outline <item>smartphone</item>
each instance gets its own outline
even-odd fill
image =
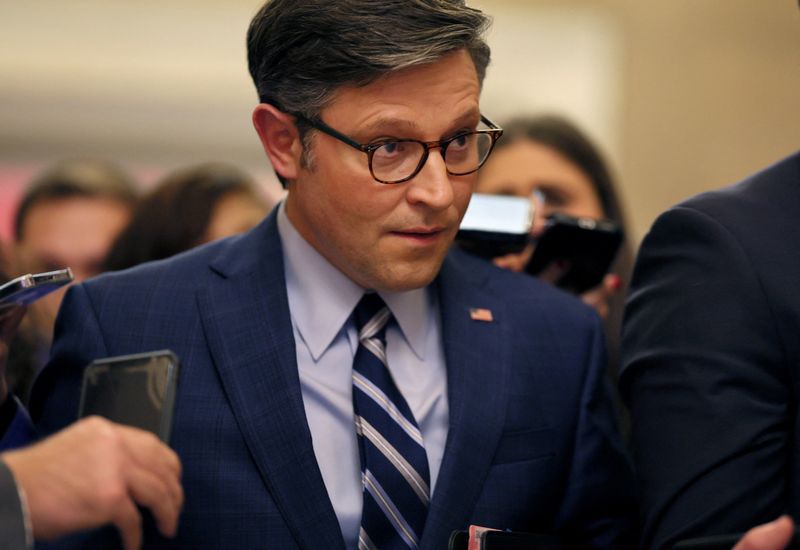
[[[451,532],[448,542],[448,550],[468,550],[468,546],[469,538],[468,532],[463,530],[455,530]]]
[[[152,352],[98,359],[85,368],[79,410],[79,417],[98,415],[118,423],[136,427],[154,433],[167,444],[170,438],[179,370],[179,360],[171,350],[161,350]]]
[[[28,305],[63,286],[73,281],[74,277],[70,268],[35,274],[26,274],[11,280],[0,286],[0,305]]]
[[[555,284],[578,295],[600,284],[604,276],[608,271],[621,245],[623,238],[621,227],[613,221],[571,217],[563,214],[554,214],[548,220],[543,232],[536,242],[535,250],[525,269],[528,274],[538,275],[553,262],[563,262],[566,272]]]
[[[466,251],[485,258],[489,258],[522,251],[529,242],[534,213],[533,203],[530,199],[520,197],[474,193],[461,223],[456,239],[457,244]]]

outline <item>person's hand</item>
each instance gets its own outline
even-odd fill
[[[94,528],[113,522],[119,530],[126,550],[139,549],[142,540],[141,519],[136,504],[147,507],[152,511],[160,533],[171,537],[176,534],[179,513],[183,503],[183,492],[180,482],[181,466],[177,455],[149,432],[116,424],[99,417],[88,417],[37,444],[20,450],[5,453],[1,456],[26,494],[34,538],[44,540],[52,539],[72,532]]]
[[[501,268],[516,272],[522,272],[530,259],[534,249],[533,245],[529,244],[520,252],[516,253],[511,253],[493,258],[492,261],[496,266]]]
[[[583,302],[596,310],[599,316],[604,320],[608,318],[610,300],[620,291],[622,284],[620,277],[615,274],[606,274],[603,279],[600,285],[580,295]]]
[[[20,323],[26,312],[26,307],[12,304],[4,306],[0,305],[0,404],[4,403],[7,396],[8,390],[5,376],[10,342],[14,336]]]
[[[597,286],[581,294],[580,297],[583,302],[593,308],[603,320],[607,319],[609,313],[610,303],[611,299],[619,292],[622,286],[621,278],[617,275],[612,273],[607,273],[604,277],[601,283]],[[560,261],[553,261],[539,275],[540,278],[548,283],[555,284],[569,271],[570,267],[568,263]]]
[[[586,304],[595,309],[599,316],[604,320],[608,317],[610,300],[620,291],[622,284],[621,278],[617,274],[607,273],[600,285],[587,291],[580,295],[581,300]],[[493,262],[496,266],[516,272],[522,272],[530,259],[533,248],[531,247],[520,253],[510,254],[493,258]],[[556,260],[547,265],[536,277],[550,284],[556,285],[561,278],[568,272],[571,266],[567,261]]]
[[[794,524],[792,520],[789,516],[782,516],[774,521],[754,528],[748,531],[736,545],[733,550],[782,550],[786,548],[794,532]]]

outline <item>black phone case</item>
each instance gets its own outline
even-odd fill
[[[529,242],[529,236],[527,233],[523,234],[507,233],[475,230],[459,230],[456,239],[456,243],[461,249],[469,253],[482,258],[489,259],[508,254],[521,252]]]
[[[570,264],[567,272],[557,283],[558,287],[580,294],[598,285],[608,271],[622,242],[623,234],[618,224],[605,220],[594,220],[583,218],[575,218],[557,213],[548,221],[548,225],[536,244],[534,252],[525,269],[528,274],[538,275],[552,262],[560,259]]]
[[[95,414],[121,424],[132,426],[152,432],[167,444],[170,439],[179,369],[179,360],[171,350],[162,350],[153,352],[99,359],[92,362],[84,371],[79,413],[79,418]]]

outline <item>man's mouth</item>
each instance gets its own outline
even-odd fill
[[[436,241],[439,238],[445,233],[445,228],[441,226],[425,227],[413,227],[395,231],[392,231],[391,234],[413,241],[424,243]]]

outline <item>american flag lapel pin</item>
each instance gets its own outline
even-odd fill
[[[470,318],[475,321],[489,322],[493,322],[493,318],[492,311],[488,309],[482,308],[470,308]]]

